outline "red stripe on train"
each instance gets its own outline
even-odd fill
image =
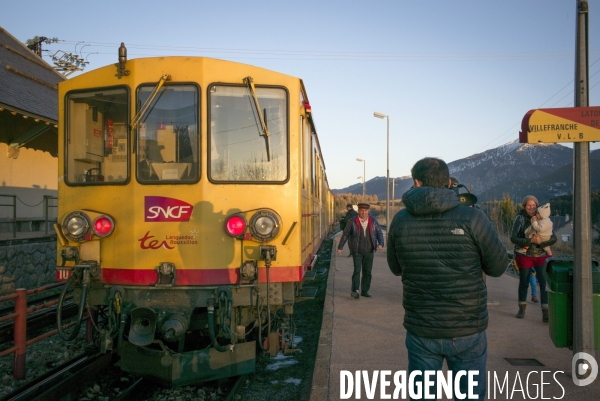
[[[183,270],[176,270],[175,285],[212,285],[235,284],[239,283],[240,279],[239,269],[187,269]],[[157,281],[156,269],[112,269],[102,268],[102,279],[104,283],[109,284],[136,285],[154,285]],[[303,270],[301,266],[285,266],[283,267],[272,267],[270,270],[270,282],[297,282],[302,280]],[[259,283],[267,283],[266,270],[264,267],[259,267]],[[57,280],[66,280],[71,275],[63,271],[57,271]]]

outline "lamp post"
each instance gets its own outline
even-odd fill
[[[382,119],[387,117],[387,164],[386,187],[386,227],[389,227],[390,222],[389,221],[389,120],[389,116],[378,112],[374,112],[374,117]]]
[[[365,192],[365,183],[364,176],[358,176],[357,179],[362,179],[363,181],[363,200],[364,202]]]
[[[395,206],[395,178],[392,178],[392,204],[394,208]]]
[[[356,159],[356,160],[363,163],[363,177],[362,175],[363,181],[363,203],[365,200],[365,186],[366,168],[366,160],[359,158]],[[360,178],[362,177],[357,177]]]

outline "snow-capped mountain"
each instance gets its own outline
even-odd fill
[[[457,178],[460,182],[470,188],[473,193],[482,194],[503,183],[513,183],[520,180],[533,181],[549,174],[561,167],[571,163],[573,158],[573,150],[564,146],[555,144],[521,144],[515,140],[499,147],[462,159],[449,163],[450,175]]]
[[[507,193],[517,201],[529,194],[535,195],[543,203],[551,197],[572,193],[573,157],[573,149],[557,144],[522,144],[515,140],[499,147],[448,163],[450,175],[456,178],[479,198],[479,203],[489,200],[500,199]],[[590,154],[591,190],[600,189],[600,174],[594,172],[600,171],[600,150],[595,150]],[[366,183],[366,193],[377,194],[380,199],[385,199],[385,177],[376,177]],[[413,184],[410,177],[395,178],[395,198],[399,198]],[[351,193],[362,194],[362,182],[343,189],[333,190],[334,193]]]

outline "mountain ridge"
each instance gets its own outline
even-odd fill
[[[540,202],[546,202],[552,197],[572,193],[573,169],[573,149],[557,144],[522,144],[515,140],[501,146],[448,163],[450,174],[477,196],[479,203],[500,198],[507,194],[517,202],[525,196],[531,194],[535,195]],[[600,174],[593,173],[600,170],[600,149],[590,152],[590,190],[600,189]],[[378,176],[365,182],[365,192],[370,195],[377,195],[381,201],[386,197],[385,184],[386,178]],[[397,199],[412,186],[412,178],[408,176],[394,178],[393,198]],[[332,189],[333,194],[348,193],[362,195],[363,186],[362,182],[340,189]]]

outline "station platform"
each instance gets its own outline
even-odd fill
[[[319,342],[312,384],[311,401],[350,399],[374,400],[392,399],[395,388],[392,375],[398,371],[408,371],[408,361],[405,343],[406,330],[403,326],[402,287],[401,277],[394,276],[388,268],[385,248],[375,254],[371,290],[372,298],[353,299],[350,295],[353,264],[346,244],[340,256],[336,252],[340,237],[339,233],[334,240]],[[548,323],[543,323],[540,304],[528,302],[525,319],[516,319],[518,278],[505,274],[498,278],[487,277],[489,324],[487,331],[488,349],[487,370],[488,382],[487,399],[510,400],[550,399],[573,400],[600,400],[600,374],[592,384],[585,386],[578,386],[571,380],[573,351],[566,348],[556,348],[550,339]],[[392,371],[385,379],[391,382],[382,395],[379,379],[374,394],[367,394],[363,381],[359,398],[354,390],[349,397],[348,380],[341,381],[341,371],[348,371],[354,376],[356,371],[368,371],[372,381],[374,371]],[[600,351],[595,351],[595,359],[600,365]]]

